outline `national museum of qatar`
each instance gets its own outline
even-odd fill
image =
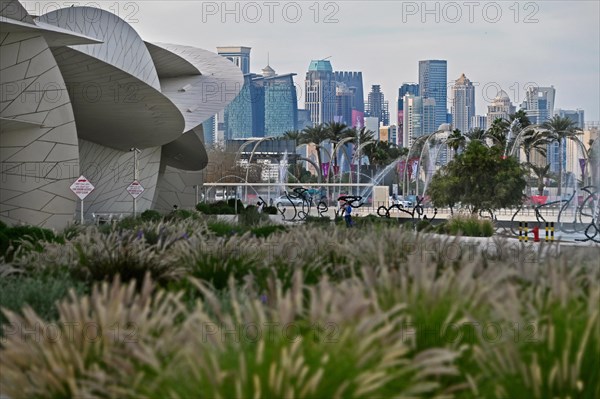
[[[201,184],[201,171],[208,162],[203,140],[202,123],[224,109],[238,94],[243,84],[242,71],[227,59],[209,51],[184,45],[145,42],[127,22],[110,12],[91,7],[68,7],[37,16],[31,15],[17,0],[0,0],[0,150],[1,172],[0,195],[0,221],[9,224],[22,223],[60,229],[74,221],[79,210],[79,199],[69,188],[80,175],[84,175],[96,188],[85,198],[85,217],[100,213],[132,213],[132,198],[125,188],[136,178],[145,189],[137,199],[137,211],[148,209],[167,210],[175,204],[186,207],[195,205],[194,187]]]

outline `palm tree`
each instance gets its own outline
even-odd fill
[[[294,142],[297,147],[303,135],[303,133],[297,130],[287,130],[282,136],[283,138],[287,140],[293,140]]]
[[[363,144],[374,140],[374,132],[370,130],[363,126],[359,129],[354,127],[347,130],[345,136],[352,138],[351,143],[356,145]]]
[[[467,138],[472,141],[472,140],[476,140],[483,141],[485,137],[486,132],[482,129],[478,127],[473,129],[469,132],[465,134],[466,138]]]
[[[335,151],[335,147],[340,140],[347,137],[347,133],[349,128],[346,124],[337,122],[330,122],[325,125],[325,128],[329,137],[330,142],[334,143],[334,148],[333,146],[332,153],[333,159],[329,161],[333,162],[334,172],[337,167],[337,151]]]
[[[282,138],[288,140],[293,140],[296,148],[299,144],[303,134],[300,131],[296,130],[290,130],[283,133]],[[294,172],[293,174],[296,179],[300,180],[301,175],[300,170],[300,166],[297,161],[294,161]]]
[[[507,135],[510,125],[510,123],[504,119],[500,118],[496,118],[486,133],[485,136],[493,139],[495,143],[492,145],[495,146],[499,145],[502,149],[506,148],[507,140]]]
[[[558,142],[559,162],[558,185],[558,195],[562,195],[561,191],[563,168],[563,156],[562,158],[564,142],[567,138],[575,141],[578,133],[582,130],[577,127],[575,122],[568,118],[556,115],[549,120],[543,123],[542,126],[552,143],[553,142]]]
[[[522,129],[527,127],[531,125],[531,123],[529,119],[525,110],[520,109],[514,114],[509,115],[509,121],[511,124],[516,120],[518,120],[519,124]]]
[[[529,129],[523,133],[520,144],[523,149],[525,156],[525,163],[530,164],[531,151],[534,151],[545,157],[546,157],[547,149],[546,151],[547,146],[551,141],[546,133],[538,130]]]
[[[314,144],[316,148],[317,156],[317,163],[320,170],[316,173],[322,173],[322,163],[321,150],[322,146],[321,143],[329,138],[328,133],[323,124],[320,124],[313,127],[306,127],[303,131],[300,139],[299,144]]]
[[[451,148],[456,154],[459,149],[464,148],[464,147],[466,143],[466,138],[461,132],[459,129],[454,129],[446,141],[446,143],[450,149]]]
[[[543,166],[539,166],[532,164],[527,164],[528,167],[533,171],[537,178],[538,183],[537,186],[538,191],[538,195],[543,196],[544,186],[545,188],[544,179],[553,177],[553,174],[549,172],[550,164]]]

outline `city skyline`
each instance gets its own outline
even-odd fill
[[[524,100],[527,85],[533,83],[543,87],[553,86],[557,89],[556,108],[571,109],[584,109],[587,121],[600,121],[600,92],[589,88],[600,88],[598,52],[600,48],[600,28],[597,17],[600,5],[592,1],[554,2],[519,2],[516,8],[513,2],[482,2],[475,10],[462,9],[458,20],[445,3],[429,3],[431,10],[438,4],[439,13],[429,13],[409,7],[422,3],[404,2],[320,2],[319,22],[315,23],[315,9],[309,9],[313,3],[299,3],[302,15],[296,23],[282,17],[281,10],[286,6],[291,16],[291,2],[281,2],[272,14],[273,22],[269,22],[269,11],[263,6],[261,15],[253,19],[251,12],[240,5],[236,23],[235,6],[231,4],[230,15],[219,9],[221,3],[173,1],[168,3],[148,2],[137,5],[134,28],[151,40],[174,41],[215,49],[219,46],[237,45],[252,47],[254,55],[251,61],[250,71],[258,71],[267,64],[267,54],[274,69],[297,73],[296,86],[302,89],[304,75],[311,60],[329,57],[334,70],[362,71],[364,88],[379,83],[386,97],[395,103],[399,87],[404,83],[418,83],[418,61],[432,59],[448,60],[448,85],[464,72],[475,85],[476,109],[485,109],[501,89],[518,105]],[[168,25],[176,27],[166,32],[156,27],[176,17],[178,22]],[[493,22],[493,4],[499,5],[500,17]],[[176,7],[185,7],[186,13],[166,13]],[[304,90],[298,92],[299,104],[304,104]],[[128,16],[122,1],[119,6],[123,18]],[[325,23],[326,15],[337,22]],[[324,9],[326,4],[334,4],[336,8]],[[218,9],[207,9],[211,5]]]

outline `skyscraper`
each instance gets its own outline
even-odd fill
[[[331,63],[327,60],[312,60],[309,66],[305,81],[305,109],[310,111],[311,120],[314,125],[332,122],[334,121],[336,102],[336,83]]]
[[[471,119],[471,129],[473,129],[478,128],[483,130],[487,130],[487,120],[486,116],[482,115],[474,115]]]
[[[264,105],[264,137],[274,137],[281,136],[287,131],[296,130],[298,116],[296,87],[293,80],[294,73],[279,75],[268,65],[263,69]]]
[[[349,126],[353,124],[352,113],[354,98],[354,92],[344,83],[337,82],[336,93],[336,110],[334,119],[337,122],[343,123]]]
[[[228,59],[241,69],[243,74],[247,74],[250,73],[250,53],[251,49],[250,47],[236,46],[228,46],[224,47],[217,47],[218,54]]]
[[[447,60],[425,60],[419,62],[419,95],[424,98],[431,98],[435,99],[436,106],[435,111],[435,120],[434,122],[436,131],[440,125],[446,123],[447,119]]]
[[[419,96],[415,96],[411,94],[406,94],[403,100],[404,105],[403,122],[403,129],[402,133],[403,137],[403,147],[411,147],[415,140],[421,136],[435,132],[438,129],[435,126],[435,116],[436,104],[434,98],[424,98]]]
[[[500,118],[508,121],[510,119],[510,115],[516,113],[516,107],[512,103],[510,99],[505,91],[501,90],[493,101],[488,107],[487,120],[487,128],[489,128],[494,120]]]
[[[362,126],[365,111],[364,100],[363,87],[362,72],[336,71],[334,74],[334,78],[336,82],[345,84],[348,89],[353,93],[351,108],[352,112],[351,122],[345,124],[356,126],[359,124]]]
[[[584,110],[580,109],[572,110],[557,109],[554,114],[559,116],[568,118],[574,122],[575,122],[577,127],[584,130],[585,125],[584,114]]]
[[[475,114],[475,89],[472,83],[463,73],[455,82],[454,86],[452,88],[452,124],[455,129],[459,129],[461,132],[466,133],[470,131],[472,127],[472,119]]]
[[[378,118],[379,122],[385,126],[389,125],[389,109],[388,102],[385,100],[384,95],[381,91],[380,85],[373,85],[368,95],[368,100],[366,106],[366,110],[365,115]]]
[[[264,137],[264,131],[265,101],[263,82],[262,76],[255,74],[246,74],[244,77],[244,84],[238,96],[225,108],[223,120],[224,124],[224,139],[227,140],[254,137]]]
[[[296,89],[293,80],[294,74],[288,74],[278,75],[271,66],[267,65],[260,74],[251,73],[244,75],[244,84],[240,93],[229,105],[224,111],[223,116],[224,139],[228,140],[253,137],[269,137],[280,136],[287,131],[297,129],[298,115]]]
[[[407,94],[411,94],[415,96],[419,96],[419,85],[411,83],[404,83],[399,89],[397,104],[398,104],[397,111],[398,137],[398,145],[403,147],[403,136],[404,106],[404,96]]]
[[[554,112],[554,103],[556,91],[553,86],[548,87],[528,87],[528,88],[525,94],[525,99],[521,105],[521,108],[526,111],[530,121],[533,124],[541,124],[550,119]]]

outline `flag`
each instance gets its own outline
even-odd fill
[[[419,169],[419,163],[418,159],[414,159],[416,160],[413,160],[411,167],[413,173],[414,179],[411,178],[412,181],[416,181],[419,173],[418,167]]]
[[[327,178],[329,170],[330,163],[328,162],[323,162],[321,166],[322,168],[322,173],[324,178]]]
[[[582,176],[585,176],[585,170],[586,160],[584,158],[580,158],[579,161],[582,173]]]

